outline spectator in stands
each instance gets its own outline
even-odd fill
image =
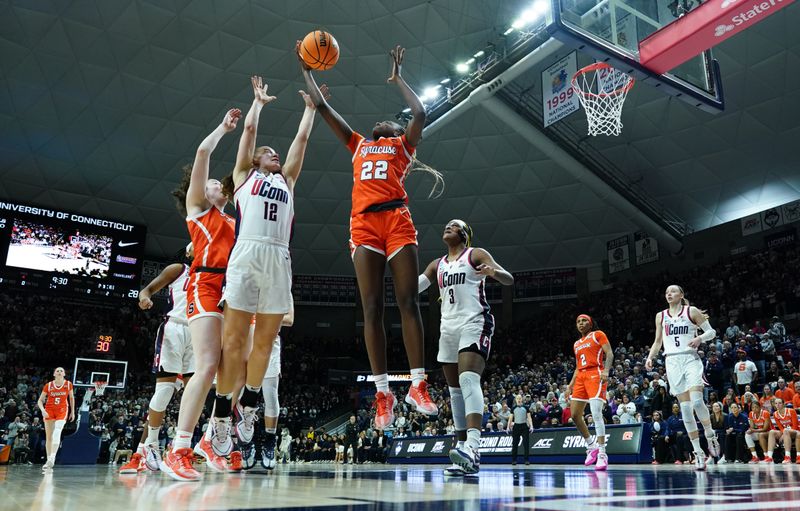
[[[278,456],[278,463],[282,462],[284,464],[288,463],[291,459],[291,451],[293,443],[293,440],[289,430],[287,427],[283,427],[281,433],[279,445]],[[353,453],[356,451],[354,449]]]
[[[758,371],[756,365],[753,361],[747,359],[747,352],[743,349],[738,349],[737,352],[738,362],[735,364],[734,371],[735,378],[733,382],[737,390],[737,395],[742,396],[745,391],[745,386],[753,383],[757,381]]]
[[[652,417],[651,432],[651,442],[655,451],[655,455],[652,464],[661,464],[666,462],[669,450],[669,437],[670,433],[668,423],[662,419],[661,411],[655,410]]]
[[[731,341],[735,340],[738,336],[740,332],[739,327],[735,323],[735,319],[729,319],[729,326],[726,328],[724,338],[726,340]]]
[[[724,367],[715,350],[708,354],[705,366],[705,376],[710,386],[720,395],[724,393]]]
[[[726,431],[725,433],[726,426],[727,414],[723,412],[721,403],[717,402],[713,402],[711,409],[711,415],[710,420],[720,446],[721,458],[724,459],[725,455],[725,447]]]
[[[773,316],[770,321],[768,333],[770,337],[775,343],[780,344],[784,342],[786,337],[786,329],[778,316]]]
[[[43,426],[38,416],[33,418],[32,422],[28,429],[29,439],[31,454],[30,458],[32,462],[37,463],[40,461],[42,452],[44,433]]]
[[[793,399],[795,394],[794,390],[786,385],[786,381],[782,378],[779,377],[777,380],[777,386],[774,395],[782,400],[786,403],[793,403]]]
[[[635,404],[631,402],[629,397],[627,393],[622,395],[622,400],[617,410],[621,424],[632,424],[636,422],[635,415],[637,410]]]
[[[725,457],[727,461],[744,462],[749,461],[750,457],[745,446],[745,441],[744,437],[745,433],[749,428],[749,423],[748,419],[741,411],[739,406],[735,403],[730,406],[731,411],[726,418],[725,429],[726,436],[725,441],[726,450]]]
[[[747,355],[755,364],[758,372],[752,381],[754,384],[757,383],[759,378],[763,378],[766,372],[766,365],[765,354],[760,343],[760,338],[752,334],[748,334],[745,339],[747,343],[745,348]]]
[[[662,417],[668,417],[671,415],[673,407],[673,398],[667,393],[667,389],[663,385],[659,385],[655,396],[652,402],[652,407],[653,411],[660,411]]]
[[[679,404],[675,403],[672,406],[671,414],[667,421],[670,434],[668,442],[670,446],[670,450],[675,464],[682,464],[690,460],[689,455],[691,448],[683,421],[681,417]]]

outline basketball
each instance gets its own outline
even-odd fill
[[[313,69],[320,70],[327,70],[333,67],[339,59],[339,47],[337,41],[330,33],[320,30],[316,30],[306,35],[302,41],[300,48],[300,53],[301,57],[306,64]]]

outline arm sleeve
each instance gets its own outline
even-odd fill
[[[431,283],[430,281],[425,274],[420,274],[418,278],[418,293],[422,293],[423,292],[430,287]]]
[[[364,137],[358,133],[354,131],[352,134],[350,139],[347,145],[348,150],[352,153],[356,153],[355,152],[358,146],[364,139]]]
[[[702,342],[707,342],[713,340],[716,336],[716,332],[711,326],[708,319],[698,326],[703,330],[703,334],[699,336]]]

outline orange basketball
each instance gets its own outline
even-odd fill
[[[339,47],[337,41],[330,33],[320,30],[316,30],[305,36],[300,46],[300,56],[307,65],[313,69],[320,70],[326,70],[332,68],[338,60],[339,56]]]

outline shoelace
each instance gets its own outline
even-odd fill
[[[192,464],[193,458],[193,453],[189,452],[182,454],[176,453],[179,462],[182,468],[188,470],[192,470],[193,468]]]
[[[256,410],[254,409],[249,411],[243,408],[243,419],[247,428],[252,429],[254,428],[254,424],[256,416]]]
[[[223,419],[215,419],[214,430],[215,436],[219,438],[227,438],[230,434],[230,421]]]
[[[382,415],[386,414],[387,404],[388,399],[385,393],[381,397],[377,397],[373,404],[373,408],[376,408],[376,415]]]
[[[429,395],[427,391],[427,385],[425,382],[421,382],[417,388],[419,393],[420,399],[423,405],[432,405],[434,404]]]

